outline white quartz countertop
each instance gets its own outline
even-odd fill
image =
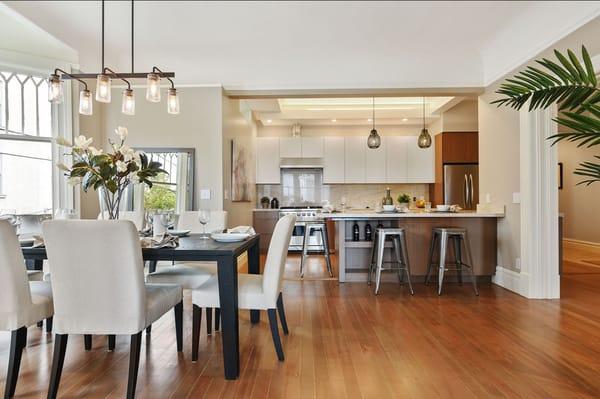
[[[269,208],[264,208],[266,209],[260,208],[255,208],[254,211],[259,212],[275,212],[281,210],[278,208],[273,208],[275,209]]]
[[[351,209],[344,212],[328,213],[324,213],[320,214],[321,217],[334,220],[339,219],[373,219],[396,218],[472,218],[485,217],[500,218],[504,217],[504,213],[489,213],[473,211],[447,212],[427,212],[423,210],[413,210],[403,213],[385,213],[367,209]]]

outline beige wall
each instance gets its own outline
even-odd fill
[[[431,134],[435,135],[444,132],[459,132],[478,131],[478,102],[475,100],[464,100],[442,113],[440,117],[431,123],[428,128]]]
[[[129,132],[128,144],[133,147],[174,147],[195,149],[195,209],[200,205],[200,189],[210,189],[212,199],[202,201],[202,207],[218,210],[223,209],[223,164],[222,159],[223,149],[221,109],[222,105],[222,87],[208,87],[196,88],[187,87],[178,90],[181,104],[181,114],[171,115],[167,113],[165,99],[159,103],[152,103],[145,100],[145,90],[135,88],[136,104],[135,117],[121,114],[121,101],[120,96],[123,89],[114,88],[112,94],[112,103],[104,105],[104,123],[103,128],[106,138],[115,138],[114,129],[118,126],[126,126]],[[98,107],[100,103],[94,102],[94,108]]]
[[[252,225],[252,211],[255,206],[256,200],[256,176],[255,162],[257,127],[252,118],[250,110],[245,108],[243,101],[231,99],[223,95],[222,101],[223,157],[223,188],[224,192],[223,207],[228,213],[228,221],[229,227],[241,225]],[[235,202],[231,201],[231,167],[232,155],[231,148],[232,140],[245,147],[248,156],[246,173],[249,180],[251,193],[250,202]]]
[[[595,183],[589,186],[576,184],[583,180],[583,176],[577,176],[572,173],[582,161],[594,161],[594,156],[600,156],[600,147],[584,148],[578,148],[575,143],[561,142],[558,146],[558,160],[563,163],[563,189],[559,191],[559,211],[564,214],[563,234],[565,238],[596,243],[600,245],[600,213],[597,208],[597,204],[600,203],[600,183]]]

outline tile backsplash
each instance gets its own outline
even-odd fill
[[[270,198],[277,197],[281,206],[290,206],[308,204],[320,204],[326,200],[335,207],[340,206],[342,198],[346,198],[346,207],[353,208],[364,208],[368,207],[373,208],[380,203],[385,194],[385,190],[389,187],[391,190],[391,194],[395,201],[400,194],[405,193],[413,197],[422,197],[427,201],[429,197],[429,184],[326,184],[306,185],[295,188],[291,188],[287,185],[269,185],[259,184],[257,187],[257,207],[260,207],[260,198],[266,196]]]

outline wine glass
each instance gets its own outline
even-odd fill
[[[201,238],[206,239],[210,238],[209,237],[206,232],[206,225],[210,220],[210,210],[199,210],[198,215],[198,219],[201,224],[202,224],[203,228],[203,233],[201,237]]]
[[[161,224],[165,229],[168,233],[168,231],[173,225],[174,217],[174,213],[171,211],[166,211],[162,213],[160,218]]]

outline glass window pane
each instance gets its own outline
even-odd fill
[[[39,135],[45,137],[52,137],[52,124],[51,119],[52,115],[51,104],[47,99],[47,95],[48,87],[47,82],[45,79],[38,87],[38,96],[39,106],[38,110],[39,114]]]
[[[37,101],[36,97],[37,89],[32,79],[28,79],[24,85],[24,118],[25,120],[24,133],[30,135],[37,135]]]
[[[0,209],[14,209],[19,213],[46,211],[52,208],[52,176],[51,143],[45,142],[35,142],[11,140],[0,140]]]
[[[8,130],[14,133],[22,133],[22,121],[21,88],[21,84],[16,77],[12,77],[8,83]]]

